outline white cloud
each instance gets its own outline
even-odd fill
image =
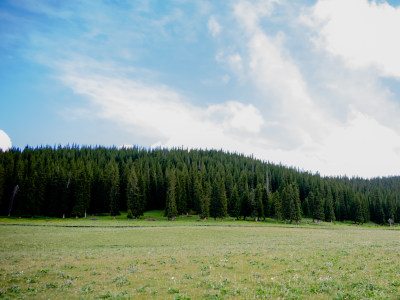
[[[329,175],[346,174],[350,176],[359,175],[368,177],[395,174],[400,164],[400,136],[393,127],[398,109],[390,100],[390,93],[380,85],[373,72],[353,71],[346,72],[322,55],[314,57],[316,64],[313,74],[318,81],[311,84],[296,61],[292,57],[286,42],[286,34],[280,31],[274,36],[268,35],[260,24],[263,18],[268,18],[273,12],[273,2],[265,12],[259,9],[260,2],[238,1],[234,8],[234,14],[242,31],[237,33],[239,37],[234,44],[218,52],[217,61],[227,65],[242,80],[252,83],[269,108],[268,122],[264,122],[261,130],[253,139],[248,148],[259,157],[276,162],[280,162]],[[334,114],[325,107],[341,106],[340,114]],[[322,93],[316,92],[315,86],[319,86]],[[328,66],[332,66],[331,72],[324,70]],[[329,106],[323,101],[330,101]]]
[[[11,140],[7,134],[2,130],[0,130],[0,150],[6,151],[12,147],[12,143]]]
[[[152,146],[161,145],[170,147],[183,146],[193,148],[218,148],[229,149],[244,152],[246,148],[246,142],[250,140],[251,136],[259,132],[264,122],[260,112],[251,104],[247,105],[234,101],[202,108],[184,102],[181,95],[172,89],[166,86],[148,85],[124,78],[112,78],[92,74],[84,74],[80,73],[66,75],[62,79],[66,85],[70,86],[76,93],[87,96],[94,108],[93,112],[97,117],[112,120],[118,122],[131,130],[141,131],[152,137],[157,142]]]
[[[362,0],[319,0],[315,6],[311,9],[311,15],[303,17],[303,20],[318,33],[314,39],[318,46],[324,49],[333,55],[341,57],[349,68],[355,69],[372,67],[378,69],[381,76],[394,77],[400,80],[400,41],[398,37],[398,31],[400,27],[400,7],[395,8],[386,2],[381,2]]]
[[[227,132],[231,131],[235,132],[239,131],[242,132],[255,133],[259,133],[264,122],[264,121],[260,113],[252,104],[246,105],[235,101],[231,101],[223,104],[213,105],[209,106],[206,113],[216,124],[220,124]]]
[[[352,111],[352,117],[347,125],[334,127],[330,135],[324,138],[318,151],[319,160],[318,164],[324,164],[327,174],[337,174],[341,170],[345,170],[350,175],[361,174],[367,177],[394,175],[398,174],[400,163],[400,135],[392,129],[384,126],[371,117],[360,113],[356,111]]]
[[[267,0],[263,1],[241,1],[237,2],[234,6],[234,14],[240,17],[243,24],[248,30],[253,30],[258,28],[258,24],[259,20],[263,17],[270,16],[273,10],[275,5],[281,3],[281,0]],[[242,18],[243,15],[246,18]]]
[[[208,24],[208,28],[213,37],[214,37],[218,36],[221,32],[221,27],[219,23],[217,21],[214,16],[211,16],[209,19]]]
[[[297,147],[312,140],[319,139],[326,129],[327,117],[323,113],[314,103],[310,97],[307,84],[295,62],[290,56],[284,45],[284,35],[281,31],[274,37],[268,36],[262,29],[259,23],[262,18],[271,15],[274,4],[278,1],[269,1],[265,9],[260,9],[261,2],[251,3],[247,1],[240,1],[234,8],[234,12],[239,24],[244,28],[245,38],[245,46],[242,53],[228,56],[226,60],[231,66],[240,65],[250,80],[264,96],[265,100],[272,104],[274,110],[273,119],[278,121],[285,132],[293,133],[278,138],[294,145],[291,147]]]

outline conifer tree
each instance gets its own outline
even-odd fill
[[[205,206],[202,202],[205,199],[207,199],[207,197],[203,197],[203,192],[207,192],[203,190],[203,182],[202,175],[200,172],[196,172],[198,173],[193,177],[193,187],[191,188],[192,192],[191,191],[192,197],[192,207],[196,212],[200,213]],[[211,195],[211,191],[209,195],[208,196],[210,201]]]
[[[127,178],[126,195],[127,207],[129,212],[130,210],[130,215],[135,218],[138,219],[139,217],[143,215],[143,211],[144,207],[142,202],[141,204],[141,198],[140,193],[137,176],[134,168],[132,167],[129,172]]]
[[[210,207],[211,189],[211,185],[207,180],[204,184],[204,187],[200,186],[198,186],[198,193],[196,191],[196,196],[197,194],[199,195],[200,199],[200,215],[199,213],[200,218],[204,219],[209,217],[210,215]]]
[[[107,194],[109,203],[110,215],[115,217],[116,215],[120,215],[119,208],[119,169],[117,163],[113,160],[108,163],[106,171],[107,189]]]
[[[292,220],[296,221],[297,226],[298,224],[301,219],[301,215],[300,198],[299,190],[296,184],[292,183],[290,189],[290,198],[291,208],[290,217],[290,221],[292,224]]]
[[[224,218],[227,217],[228,214],[227,209],[227,199],[226,195],[225,184],[223,179],[221,179],[219,183],[218,193],[219,203],[219,208],[220,206],[219,212],[219,216],[220,218]]]
[[[335,216],[333,206],[333,197],[331,191],[329,191],[326,198],[325,203],[325,208],[324,206],[325,214],[325,221],[330,222],[336,221],[335,220]]]
[[[273,200],[270,193],[268,190],[267,186],[263,186],[262,189],[262,202],[264,210],[264,220],[265,222],[265,217],[270,217],[274,215],[274,209]]]
[[[319,193],[318,192],[316,196],[314,196],[314,193],[310,192],[309,198],[312,202],[312,215],[313,221],[317,220],[319,222],[320,220],[324,220],[325,217],[324,212],[323,200],[321,194]]]
[[[218,200],[219,202],[218,195],[218,185],[217,180],[214,180],[213,184],[212,185],[211,195],[210,204],[210,217],[214,218],[214,220],[218,217],[219,213],[219,205]]]
[[[280,191],[275,191],[272,195],[273,202],[274,206],[274,215],[276,219],[277,223],[278,222],[282,219],[282,203],[281,198],[279,192]]]
[[[258,184],[256,189],[255,198],[255,211],[256,221],[261,218],[265,218],[264,212],[263,199],[262,185],[260,184]]]
[[[84,163],[82,161],[78,162],[78,163],[74,172],[75,172],[71,188],[72,190],[74,201],[74,205],[72,211],[72,215],[79,217],[83,217],[88,206],[90,199],[88,198],[90,194],[88,189],[90,189],[90,185],[85,169]]]
[[[364,221],[363,217],[361,201],[359,197],[360,196],[356,196],[354,200],[354,207],[353,205],[354,215],[355,216],[354,219],[355,223],[360,224],[362,224]]]
[[[227,201],[224,182],[221,178],[219,174],[213,183],[212,189],[210,207],[210,216],[214,218],[214,219],[219,218],[225,218],[227,215]]]
[[[237,219],[240,217],[240,198],[238,192],[237,185],[234,185],[232,192],[231,199],[231,201],[232,205],[231,210],[229,213],[231,216]]]
[[[292,210],[291,203],[291,190],[290,192],[291,187],[290,185],[286,185],[283,189],[282,191],[281,200],[282,205],[281,206],[282,217],[286,224],[286,220],[290,220],[291,216],[291,208]]]
[[[167,193],[166,200],[165,215],[168,219],[169,220],[173,220],[175,219],[177,215],[176,198],[176,181],[175,170],[170,168],[167,172]]]
[[[252,211],[250,195],[250,194],[247,182],[244,186],[244,190],[241,197],[241,214],[246,221],[248,215],[249,216],[250,216]]]

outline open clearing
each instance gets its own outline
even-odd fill
[[[0,225],[0,298],[52,299],[56,298],[99,299],[147,298],[172,299],[201,299],[304,298],[324,299],[395,298],[400,297],[400,231],[386,228],[356,228],[351,226],[301,227],[273,226],[265,227],[260,224],[254,227],[196,226],[196,221],[178,223],[180,226],[157,226],[162,222],[147,222],[156,227],[66,227],[9,225],[11,221],[1,220]],[[12,223],[27,224],[49,224],[53,222],[34,221],[28,222],[13,220]],[[71,219],[68,224],[75,223]]]

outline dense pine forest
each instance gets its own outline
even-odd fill
[[[300,221],[302,217],[309,217],[316,221],[352,221],[359,224],[371,221],[381,224],[400,222],[400,177],[393,177],[369,179],[340,177],[323,177],[293,168],[274,164],[238,154],[212,150],[159,149],[86,147],[70,146],[54,148],[50,147],[15,149],[0,153],[0,215],[21,216],[82,217],[88,214],[104,214],[117,215],[122,211],[128,211],[129,218],[138,218],[147,210],[164,210],[169,220],[180,214],[197,214],[202,218],[224,218],[228,216],[244,219],[263,220],[267,217],[292,223]]]

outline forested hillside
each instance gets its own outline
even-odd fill
[[[0,215],[33,216],[37,215],[63,217],[71,217],[105,213],[116,215],[121,211],[128,211],[129,217],[140,217],[146,210],[165,209],[165,215],[170,218],[183,213],[198,214],[202,217],[223,218],[229,216],[239,218],[261,220],[267,217],[296,222],[305,217],[326,221],[349,220],[359,223],[371,221],[381,224],[387,223],[389,219],[400,222],[400,177],[368,179],[340,177],[324,177],[284,166],[266,162],[242,155],[212,150],[156,149],[128,148],[78,147],[74,146],[53,148],[48,147],[32,149],[28,147],[23,150],[15,149],[0,153]]]

